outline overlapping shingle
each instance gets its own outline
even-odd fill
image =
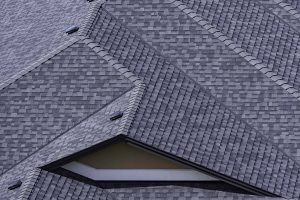
[[[71,37],[65,34],[66,29],[73,25],[81,26],[83,20],[88,10],[90,4],[88,1],[80,0],[69,0],[61,1],[57,0],[51,1],[28,1],[24,2],[20,1],[1,0],[0,3],[0,47],[0,82],[2,82],[25,68],[33,62],[59,46],[62,43]]]
[[[130,1],[121,3],[120,1],[110,1],[105,4],[105,8],[111,13],[123,20],[127,27],[136,32],[152,46],[161,51],[165,55],[169,57],[183,70],[196,81],[210,90],[212,94],[221,100],[233,111],[270,138],[290,155],[295,157],[296,160],[300,160],[300,155],[298,150],[300,147],[300,138],[297,133],[300,131],[299,106],[298,100],[287,94],[285,90],[257,70],[237,54],[233,51],[229,50],[224,43],[217,40],[207,31],[196,23],[184,13],[171,4],[166,1]]]
[[[212,200],[250,200],[254,199],[263,200],[281,200],[282,198],[265,197],[261,197],[249,195],[240,194],[213,190],[209,190],[197,188],[178,186],[157,186],[153,187],[144,187],[128,188],[124,188],[106,189],[119,199],[128,200],[150,200],[154,199],[159,200],[172,200],[176,199],[185,200],[203,199]]]
[[[128,109],[129,103],[129,99],[132,97],[134,90],[126,93],[116,99],[103,108],[102,108],[94,114],[62,135],[30,156],[26,159],[15,166],[0,177],[0,194],[3,199],[16,199],[20,191],[19,189],[8,191],[7,188],[10,182],[18,179],[25,180],[31,170],[37,167],[40,167],[77,152],[109,139],[117,135],[120,128],[120,124],[122,120],[110,121],[110,116],[117,111],[124,112]]]
[[[202,166],[263,190],[285,197],[299,197],[299,181],[298,177],[299,167],[297,163],[281,151],[270,141],[234,114],[197,83],[163,57],[154,49],[144,42],[141,38],[130,31],[102,8],[93,23],[89,36],[134,73],[140,77],[146,85],[145,93],[136,116],[129,132],[129,136],[151,146],[185,159]],[[271,176],[278,173],[277,177]]]
[[[107,191],[98,187],[87,184],[68,178],[55,174],[42,170],[41,169],[34,179],[28,184],[32,185],[31,191],[28,191],[28,195],[21,197],[21,200],[34,200],[51,199],[62,200],[69,199],[102,200],[116,200],[116,198]]]
[[[121,75],[117,70],[110,66],[93,51],[83,43],[79,41],[64,50],[49,60],[32,70],[1,90],[0,99],[0,135],[1,143],[0,148],[1,172],[3,172],[73,126],[123,93],[128,90],[133,86],[131,82]]]

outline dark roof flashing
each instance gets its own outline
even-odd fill
[[[22,185],[22,181],[20,180],[18,180],[10,184],[10,187],[9,185],[8,190],[13,190],[20,187]]]

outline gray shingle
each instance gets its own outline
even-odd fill
[[[2,142],[0,146],[0,158],[1,164],[0,168],[2,173],[44,145],[100,108],[132,87],[132,83],[120,74],[117,70],[110,66],[93,51],[83,43],[79,41],[69,47],[12,83],[1,90],[0,99],[0,138]]]
[[[88,10],[89,4],[88,2],[83,0],[47,1],[40,2],[34,1],[28,1],[24,2],[16,1],[2,0],[0,3],[0,47],[0,83],[26,67],[39,58],[60,45],[62,43],[70,38],[70,36],[65,35],[65,29],[73,25],[77,25],[80,26]]]
[[[60,200],[69,199],[76,199],[81,200],[79,199],[92,200],[116,200],[116,198],[107,191],[98,187],[87,184],[68,178],[55,174],[42,170],[40,170],[39,174],[35,178],[31,180],[32,189],[29,195],[20,199],[27,199],[25,200],[54,199]]]
[[[300,136],[297,134],[300,130],[299,105],[298,100],[294,98],[281,88],[276,85],[273,81],[266,77],[249,64],[238,55],[228,49],[224,44],[213,37],[204,29],[178,9],[175,8],[166,1],[159,1],[155,2],[131,1],[127,3],[120,3],[120,1],[110,1],[105,4],[108,11],[124,21],[129,28],[137,33],[152,46],[161,51],[180,67],[190,76],[199,83],[211,91],[211,93],[223,102],[233,111],[244,119],[258,130],[262,132],[298,161],[300,160],[300,155],[298,150],[300,147]],[[157,16],[152,16],[151,13],[158,13]]]
[[[270,141],[220,103],[197,83],[177,68],[172,65],[168,61],[136,35],[135,35],[108,13],[105,9],[101,8],[90,32],[89,36],[135,74],[139,76],[146,85],[145,93],[133,123],[129,132],[129,136],[154,147],[215,171],[233,178],[242,182],[285,197],[300,197],[298,187],[300,183],[298,178],[299,168],[298,164],[282,152]],[[160,18],[154,12],[153,18]],[[271,176],[278,173],[277,177]],[[281,168],[275,168],[279,164]]]

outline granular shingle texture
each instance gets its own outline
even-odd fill
[[[42,200],[51,199],[62,200],[69,199],[102,200],[117,200],[112,195],[103,189],[95,186],[90,185],[68,178],[55,174],[45,171],[41,170],[38,176],[33,180],[32,179],[33,188],[27,199],[30,200]]]
[[[0,82],[2,82],[28,66],[33,62],[54,49],[70,37],[65,34],[66,29],[74,25],[81,26],[87,14],[89,6],[89,2],[82,0],[66,0],[62,1],[58,0],[44,1],[19,1],[1,0],[0,3],[0,56]]]
[[[227,35],[230,39],[234,41],[249,53],[260,60],[265,64],[275,73],[282,76],[288,83],[298,89],[300,85],[299,60],[298,55],[300,50],[299,48],[300,36],[299,32],[294,29],[272,13],[267,10],[263,5],[256,1],[246,0],[239,0],[227,1],[223,0],[219,1],[203,1],[195,0],[191,1],[181,0],[185,3],[213,25],[223,33]]]
[[[142,79],[147,86],[139,109],[129,132],[129,136],[149,145],[220,173],[263,190],[286,197],[299,197],[300,193],[299,188],[300,183],[298,178],[299,168],[298,164],[281,151],[274,144],[219,102],[193,80],[163,57],[136,35],[129,30],[108,13],[105,9],[101,8],[98,13],[98,17],[94,21],[89,36],[123,64]],[[276,178],[273,174],[277,174]]]
[[[10,182],[21,178],[22,182],[31,170],[37,167],[41,167],[47,164],[85,149],[116,136],[120,127],[121,120],[112,121],[109,119],[112,114],[119,111],[124,112],[128,108],[129,100],[134,90],[132,90],[122,95],[98,111],[94,114],[59,137],[30,156],[26,159],[15,166],[0,177],[0,190],[1,198],[6,199],[15,199],[19,194],[19,189],[9,191],[7,188]]]
[[[0,99],[0,137],[1,141],[0,150],[1,172],[3,172],[41,147],[100,108],[132,87],[132,83],[120,74],[117,70],[110,66],[93,51],[83,43],[79,42],[72,45],[41,65],[1,90]]]
[[[262,132],[298,161],[300,160],[300,137],[297,133],[300,131],[299,104],[297,99],[290,96],[284,89],[277,85],[270,79],[258,71],[241,57],[233,51],[229,50],[224,43],[214,38],[204,28],[200,26],[184,13],[174,6],[166,1],[129,1],[125,3],[117,0],[113,0],[105,3],[105,8],[120,19],[132,30],[136,32],[153,47],[160,50],[163,54],[169,57],[179,67],[200,84],[210,90],[212,94],[222,101],[233,111],[244,119],[258,130]]]
[[[178,186],[158,186],[154,187],[145,187],[129,188],[125,188],[107,189],[110,193],[119,199],[128,200],[153,200],[151,199],[159,200],[175,200],[173,199],[188,200],[204,199],[213,200],[252,200],[256,199],[261,200],[281,200],[282,198],[263,197],[248,195],[219,191],[188,187]]]

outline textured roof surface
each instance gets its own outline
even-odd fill
[[[147,187],[127,188],[123,188],[107,189],[111,194],[119,199],[128,200],[150,200],[154,199],[159,200],[175,200],[173,199],[188,200],[204,199],[215,200],[234,200],[232,199],[239,200],[250,200],[254,199],[263,200],[276,200],[276,199],[280,200],[282,198],[262,197],[254,196],[250,195],[246,195],[234,193],[202,189],[189,187],[177,186],[157,186],[153,187]]]
[[[5,1],[0,3],[5,12],[0,13],[3,36],[0,40],[0,114],[0,193],[2,199],[15,199],[22,194],[25,199],[61,198],[92,199],[114,198],[104,190],[40,170],[33,179],[29,173],[34,168],[43,166],[122,134],[158,150],[171,155],[218,177],[245,187],[288,198],[300,199],[300,145],[300,119],[299,114],[300,86],[299,63],[300,23],[299,4],[291,0],[262,0],[258,1],[244,0],[191,0],[109,0],[101,7],[95,7],[81,34],[26,70],[18,73],[38,58],[71,36],[64,35],[65,28],[71,24],[81,25],[88,6],[87,1],[9,3]],[[110,189],[119,199],[145,199],[149,198],[166,199],[193,199],[206,198],[217,199],[251,199],[256,197],[177,186],[161,186],[144,188]],[[18,189],[8,191],[7,187],[11,181],[20,179],[24,182],[29,176],[31,181],[25,183]],[[110,115],[116,111],[121,111],[125,114],[120,120],[110,121]]]
[[[0,155],[1,171],[3,172],[27,156],[88,116],[100,108],[132,87],[132,83],[113,68],[108,65],[106,61],[102,59],[93,51],[83,43],[79,41],[67,48],[14,82],[1,90],[0,99],[0,127],[1,125],[0,136],[1,141],[0,150]]]
[[[88,11],[89,5],[88,1],[78,0],[66,0],[62,1],[58,0],[46,1],[21,1],[15,0],[13,1],[5,0],[0,1],[0,47],[0,83],[26,67],[39,58],[60,45],[63,42],[67,40],[70,36],[65,35],[65,30],[69,27],[75,25],[81,25]]]
[[[89,185],[75,180],[45,171],[42,170],[37,173],[33,177],[27,185],[32,188],[31,192],[23,196],[23,199],[34,200],[52,199],[61,200],[69,199],[104,200],[116,200],[113,196],[105,190],[98,187]]]
[[[123,21],[127,27],[136,32],[153,47],[160,50],[163,54],[172,59],[173,62],[201,85],[209,89],[212,94],[223,102],[233,111],[265,135],[270,138],[289,154],[299,161],[300,157],[300,137],[298,133],[300,130],[300,120],[299,116],[300,105],[298,100],[290,95],[281,87],[272,80],[257,70],[243,58],[233,51],[227,48],[225,44],[212,36],[209,32],[199,25],[191,18],[167,1],[131,1],[123,2],[116,0],[112,0],[105,3],[105,8],[111,13]],[[288,53],[293,55],[293,52]]]
[[[299,168],[298,164],[281,151],[275,145],[256,130],[242,120],[219,102],[192,79],[170,63],[140,38],[131,32],[103,8],[98,11],[98,16],[92,25],[93,29],[88,35],[134,73],[140,77],[147,86],[140,106],[129,133],[130,136],[149,145],[213,170],[258,188],[286,197],[299,197],[300,193],[299,188],[300,183],[298,178]],[[271,174],[277,174],[276,178]]]
[[[129,100],[134,90],[124,94],[94,114],[59,137],[17,165],[0,177],[0,194],[3,199],[14,199],[18,196],[19,190],[8,191],[7,188],[11,181],[19,179],[23,180],[33,168],[40,167],[74,153],[87,148],[105,140],[112,138],[116,135],[120,127],[120,120],[110,121],[109,118],[112,114],[118,111],[124,111],[128,108]]]

